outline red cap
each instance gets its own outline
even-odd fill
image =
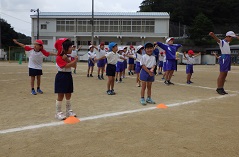
[[[102,42],[101,41],[100,46],[104,46],[105,44],[106,43]]]
[[[130,48],[134,48],[134,46],[132,45],[130,45]]]
[[[194,51],[193,50],[189,50],[188,53],[189,54],[193,55],[194,53]]]
[[[58,52],[57,51],[57,55],[60,55],[62,51],[63,47],[62,48],[62,43],[68,39],[69,38],[59,38],[55,43],[54,47],[55,47]]]
[[[160,52],[160,54],[164,54],[164,52]]]
[[[42,45],[44,44],[43,41],[38,39],[39,40],[37,40],[33,43],[37,44]]]

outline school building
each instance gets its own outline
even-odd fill
[[[138,45],[143,44],[147,42],[162,41],[163,42],[169,35],[169,23],[170,17],[167,12],[94,12],[94,44],[97,45],[102,42],[104,42],[106,46],[111,42],[115,42],[119,45]],[[83,45],[83,49],[80,53],[84,54],[87,50],[91,40],[92,24],[92,12],[39,12],[39,38],[43,40],[45,49],[50,50],[54,50],[54,44],[57,39],[64,37],[69,38],[73,41],[76,46]],[[32,41],[36,40],[37,34],[37,30],[38,18],[37,14],[33,14],[35,15],[31,15],[32,23]]]

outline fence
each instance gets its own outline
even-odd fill
[[[26,54],[25,51],[22,47],[16,47],[10,46],[7,52],[7,59],[9,62],[13,62],[18,61],[19,63],[22,62],[27,62],[29,60],[29,56],[27,52]],[[55,56],[51,56],[44,58],[43,61],[46,62],[55,62]],[[45,50],[47,51],[54,52],[54,50]]]

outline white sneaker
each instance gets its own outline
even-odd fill
[[[66,117],[70,117],[71,116],[76,117],[76,114],[71,110],[70,110],[66,112]]]
[[[63,112],[58,112],[57,114],[56,112],[55,118],[59,120],[65,120],[66,118],[66,117]]]

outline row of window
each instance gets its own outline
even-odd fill
[[[91,41],[78,41],[77,44],[80,45],[91,45]],[[136,45],[136,42],[126,42],[126,45]],[[48,40],[42,40],[44,45],[48,45]],[[104,45],[109,45],[109,42],[107,41],[103,42],[106,44]],[[96,45],[96,41],[94,41],[94,45]],[[75,44],[74,41],[73,42],[72,40],[73,44]]]
[[[151,19],[133,19],[129,20],[119,19],[114,20],[110,19],[95,19],[94,22],[94,32],[147,32],[154,33],[155,20]],[[78,20],[72,19],[74,20],[64,19],[58,19],[57,21],[56,28],[57,32],[91,32],[92,30],[92,21],[87,19],[83,20]]]
[[[79,41],[78,40],[77,45],[91,45],[91,41]],[[125,45],[135,45],[138,43],[136,42],[126,42]],[[109,45],[110,42],[109,41],[105,41],[104,43],[105,45]],[[94,45],[96,45],[96,41],[94,41]],[[74,44],[74,41],[73,42]],[[140,42],[140,41],[139,40],[139,42]]]

